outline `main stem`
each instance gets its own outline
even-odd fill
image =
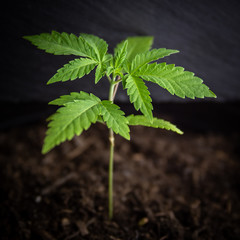
[[[108,178],[109,184],[108,194],[109,196],[109,219],[111,220],[113,216],[113,167],[114,157],[113,159],[114,153],[114,134],[111,128],[109,132],[110,149],[109,166],[109,180]]]
[[[112,129],[110,129],[109,132],[110,149],[109,164],[109,169],[108,186],[108,194],[109,202],[108,200],[109,214],[109,219],[111,220],[113,216],[113,171],[114,153],[114,134]],[[113,79],[110,83],[109,96],[109,100],[113,102],[114,100],[114,93],[116,89],[115,88],[114,80]]]

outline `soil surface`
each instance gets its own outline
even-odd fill
[[[174,239],[184,240],[193,239],[240,239],[240,205],[239,196],[240,172],[239,149],[240,137],[239,133],[224,134],[207,132],[203,133],[187,132],[182,136],[162,130],[139,127],[131,127],[131,142],[116,135],[114,174],[114,217],[112,221],[108,221],[108,202],[107,198],[108,184],[108,156],[109,152],[108,131],[103,125],[99,124],[94,125],[80,136],[59,146],[45,156],[40,153],[46,129],[45,123],[37,123],[0,132],[0,166],[1,172],[0,225],[1,239],[20,240],[76,240],[80,239],[87,240],[103,239],[110,240],[136,240],[155,239],[159,240]]]

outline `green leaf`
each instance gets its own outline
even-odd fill
[[[126,80],[129,76],[130,75],[127,74],[123,75],[121,79],[122,81],[122,85],[123,89],[126,89]]]
[[[106,122],[108,128],[112,129],[115,133],[120,135],[128,140],[130,140],[129,129],[128,125],[128,121],[124,115],[124,114],[117,105],[112,103],[111,101],[105,100],[101,102],[101,114],[105,123]]]
[[[104,57],[107,52],[108,48],[108,44],[102,39],[96,36],[89,34],[83,34],[82,32],[81,36],[94,50],[97,56],[97,60],[100,62],[102,62]]]
[[[109,66],[106,70],[106,74],[108,77],[113,73],[114,69],[112,66]]]
[[[112,54],[108,54],[108,53],[104,56],[103,60],[103,63],[107,64],[108,68],[110,66],[112,66],[111,63],[113,59],[113,55]]]
[[[70,95],[63,95],[56,99],[48,103],[51,105],[56,105],[60,106],[65,105],[69,103],[74,102],[77,100],[87,100],[96,101],[100,101],[100,99],[94,95],[90,93],[90,94],[87,93],[83,91],[79,91],[81,92],[71,92]]]
[[[151,103],[152,101],[150,94],[147,87],[141,78],[139,78],[131,75],[127,77],[125,85],[127,89],[127,94],[128,94],[130,98],[130,102],[133,103],[136,110],[139,110],[151,121],[153,117],[152,114],[152,110],[153,108]]]
[[[71,140],[74,135],[80,135],[83,130],[87,130],[91,124],[96,122],[99,114],[99,106],[100,99],[96,100],[96,97],[90,97],[86,100],[75,100],[74,102],[70,102],[57,110],[58,111],[49,118],[50,122],[48,125],[47,135],[44,141],[43,150],[42,148],[42,153],[46,153],[53,148],[66,140]]]
[[[113,73],[114,70],[113,65],[113,55],[111,54],[106,54],[103,60],[104,65],[105,63],[106,69],[106,75],[109,76]]]
[[[68,34],[64,32],[63,33],[59,33],[55,31],[50,32],[52,33],[43,33],[39,35],[27,36],[23,38],[29,40],[32,44],[36,46],[40,49],[44,50],[48,53],[51,53],[57,55],[75,55],[79,56],[88,57],[94,59],[96,58],[95,53],[94,53],[92,48],[86,42],[82,37],[78,37],[73,34]]]
[[[128,42],[127,51],[127,55],[126,57],[129,62],[131,62],[137,54],[142,53],[147,51],[151,48],[153,41],[153,37],[151,36],[138,36],[134,37],[129,37],[127,38]],[[124,44],[124,41],[120,43],[120,44]]]
[[[102,63],[99,63],[96,69],[95,76],[95,84],[97,84],[104,75],[106,71],[106,64]]]
[[[96,85],[99,81],[104,75],[106,71],[107,67],[107,63],[111,60],[112,56],[109,54],[107,54],[108,46],[108,44],[102,39],[96,36],[89,34],[83,34],[82,32],[81,36],[92,48],[94,50],[97,57],[98,66],[97,66],[95,74],[95,83]]]
[[[131,115],[127,117],[128,121],[129,121],[129,125],[137,126],[139,125],[156,128],[159,128],[173,131],[179,134],[183,134],[183,132],[174,125],[171,123],[162,119],[159,119],[154,117],[152,122],[150,121],[149,120],[149,119],[142,115]]]
[[[155,61],[166,56],[168,56],[172,54],[180,52],[178,50],[174,50],[163,48],[159,48],[161,49],[154,49],[150,51],[144,53],[138,54],[135,57],[132,62],[130,68],[130,72],[128,72],[132,75],[141,67],[145,65],[150,62]]]
[[[184,71],[184,68],[180,67],[176,67],[172,64],[167,66],[166,63],[157,64],[155,63],[146,65],[139,69],[139,70],[136,74],[145,80],[153,82],[157,84],[163,88],[167,90],[173,95],[183,98],[187,97],[193,99],[196,97],[198,98],[211,97],[217,97],[204,83],[203,85],[203,80],[195,76],[194,77],[194,73],[188,71]]]
[[[74,80],[78,78],[82,78],[85,75],[89,74],[94,68],[97,64],[96,61],[88,58],[79,58],[81,59],[76,59],[71,61],[67,64],[64,65],[64,67],[60,68],[54,76],[49,80],[47,84],[49,84],[61,81],[62,82],[69,80]]]
[[[127,54],[127,52],[128,40],[126,40],[122,43],[117,45],[117,46],[114,50],[114,68],[116,69],[122,66],[126,58]]]

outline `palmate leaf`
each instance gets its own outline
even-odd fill
[[[183,98],[187,97],[193,99],[196,97],[198,98],[211,97],[217,97],[204,83],[203,85],[203,80],[195,76],[194,77],[194,73],[188,71],[184,71],[184,68],[180,67],[175,67],[173,64],[169,65],[165,63],[158,64],[154,63],[150,64],[144,66],[140,68],[136,74],[137,75],[145,80],[153,82],[157,84],[163,88],[167,90],[173,95],[177,95],[179,97]]]
[[[87,130],[91,124],[96,122],[97,120],[101,119],[101,122],[105,122],[108,128],[111,128],[115,133],[120,135],[129,140],[130,138],[129,132],[128,121],[124,115],[124,112],[121,111],[118,106],[107,100],[102,101],[94,95],[82,91],[80,92],[73,92],[69,95],[64,95],[59,98],[52,101],[48,104],[62,106],[64,107],[59,108],[56,113],[49,117],[50,122],[48,126],[47,135],[44,141],[42,152],[46,153],[54,147],[58,145],[66,140],[71,140],[74,135],[79,135],[83,130]]]
[[[121,111],[117,105],[112,103],[112,102],[107,100],[103,100],[101,103],[101,114],[104,121],[107,125],[109,129],[110,127],[115,133],[120,135],[128,140],[130,139],[129,130],[130,132],[128,125],[128,121],[124,115],[124,112]]]
[[[97,60],[97,57],[94,50],[93,49],[81,36],[79,37],[73,34],[69,34],[64,32],[63,33],[59,33],[55,31],[50,32],[52,33],[43,33],[39,35],[27,36],[23,37],[28,40],[32,43],[32,44],[36,46],[40,49],[44,50],[48,53],[51,53],[57,55],[74,55],[86,57]]]
[[[78,78],[82,78],[85,75],[89,74],[94,68],[97,64],[98,63],[94,60],[87,58],[79,58],[81,59],[76,59],[71,61],[58,70],[56,74],[49,80],[47,84],[49,84],[61,81],[62,82],[69,80],[74,80]]]
[[[138,77],[129,75],[126,80],[127,95],[128,94],[129,95],[130,101],[134,106],[136,110],[139,110],[151,121],[153,117],[152,116],[152,110],[153,108],[151,103],[152,101],[150,94],[147,87],[142,79]]]
[[[152,122],[150,121],[149,120],[149,119],[142,115],[131,115],[127,117],[129,124],[129,125],[136,126],[140,125],[148,127],[159,128],[173,131],[179,134],[183,134],[183,132],[174,125],[171,123],[162,119],[159,119],[154,117]]]
[[[29,36],[25,36],[24,38],[32,42],[36,46],[41,49],[49,53],[52,53],[56,55],[75,55],[89,58],[90,60],[81,60],[72,61],[59,70],[57,74],[53,76],[47,84],[51,83],[61,81],[73,80],[81,77],[90,72],[98,64],[95,75],[95,84],[99,81],[105,73],[106,69],[106,64],[109,60],[109,54],[106,54],[108,49],[108,44],[102,39],[96,36],[88,34],[82,34],[78,37],[73,34],[61,33],[56,32],[55,30],[50,33],[44,33],[39,35]],[[86,63],[85,67],[81,66]],[[91,63],[91,60],[95,61]],[[78,68],[76,67],[80,64]]]
[[[53,148],[66,140],[71,140],[74,135],[79,135],[83,130],[87,130],[91,124],[96,122],[100,112],[98,106],[100,101],[97,97],[89,95],[88,99],[82,100],[75,100],[72,102],[67,103],[62,107],[58,109],[56,113],[49,118],[50,122],[48,125],[47,135],[44,141],[43,150],[42,148],[42,153],[46,153]]]
[[[151,120],[152,118],[152,108],[150,95],[145,84],[142,80],[143,79],[138,78],[136,74],[138,71],[138,69],[146,65],[150,62],[154,61],[174,53],[176,53],[179,51],[168,49],[162,48],[160,49],[154,49],[150,51],[142,53],[136,55],[127,71],[131,77],[125,78],[123,78],[122,83],[124,88],[127,88],[127,93],[130,97],[130,102],[134,104],[134,106],[137,110],[140,109],[142,113],[146,116]],[[128,89],[130,87],[132,89]]]

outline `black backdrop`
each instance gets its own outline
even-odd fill
[[[94,34],[105,39],[109,44],[111,51],[118,42],[129,36],[142,35],[151,35],[155,37],[154,46],[158,48],[163,47],[180,50],[181,52],[165,59],[169,63],[174,63],[196,73],[217,95],[216,102],[238,102],[240,98],[240,72],[239,67],[240,51],[239,47],[240,37],[239,29],[240,17],[240,0],[197,1],[185,0],[180,1],[154,0],[149,1],[145,0],[130,1],[124,0],[66,0],[30,1],[8,1],[2,7],[1,19],[2,29],[1,43],[2,53],[1,57],[2,67],[0,85],[0,93],[1,103],[5,112],[5,119],[9,124],[9,118],[13,117],[18,106],[35,103],[45,103],[63,94],[67,94],[71,91],[78,91],[82,90],[94,93],[102,98],[107,98],[107,81],[102,81],[95,87],[92,75],[84,79],[63,83],[58,83],[47,86],[45,84],[50,77],[64,64],[71,60],[72,56],[54,56],[37,49],[21,37],[25,35],[39,34],[53,30],[77,34],[82,32]],[[170,102],[186,102],[191,100],[182,100],[159,88],[148,85],[152,93],[151,95],[155,103]],[[126,92],[121,91],[117,96],[117,101],[124,103],[127,102]],[[32,108],[25,110],[33,115],[34,111],[28,111]],[[39,108],[38,113],[44,110]]]

